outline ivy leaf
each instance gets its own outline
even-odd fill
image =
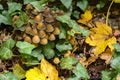
[[[119,68],[120,64],[120,56],[118,56],[114,58],[109,62],[112,64],[110,64],[112,68],[117,69],[115,70],[120,71],[120,66]]]
[[[24,4],[27,4],[32,2],[36,0],[24,0]]]
[[[36,47],[35,46],[27,42],[17,41],[16,45],[19,49],[19,51],[22,55],[23,54],[31,55],[32,50]]]
[[[57,50],[61,52],[67,50],[71,50],[72,48],[71,44],[67,42],[63,41],[65,40],[61,40],[56,44],[56,48],[59,49]]]
[[[105,1],[104,0],[100,0],[98,4],[96,6],[98,10],[99,10],[105,6]]]
[[[23,26],[29,19],[28,15],[24,12],[20,12],[20,15],[17,21],[16,22],[16,26],[19,28]]]
[[[20,80],[24,78],[25,78],[25,73],[26,73],[24,69],[18,64],[15,64],[13,68],[13,72],[19,79]]]
[[[113,73],[110,71],[102,71],[102,80],[111,80],[111,76],[109,76]]]
[[[64,6],[68,9],[70,8],[72,1],[73,0],[60,0]]]
[[[3,7],[0,3],[0,10],[3,10]]]
[[[88,1],[86,0],[82,0],[77,2],[77,6],[82,10],[85,11],[87,9],[88,5]]]
[[[82,78],[89,79],[90,78],[85,67],[83,67],[79,62],[76,66],[76,67],[73,71],[73,72],[78,78]]]
[[[61,59],[60,67],[63,69],[72,69],[73,65],[77,63],[78,62],[76,58],[72,57],[66,57]]]
[[[11,58],[13,54],[11,50],[14,46],[15,45],[15,41],[11,38],[7,40],[1,45],[0,52],[0,59],[5,60],[10,59]]]
[[[40,61],[36,58],[32,56],[23,56],[26,58],[26,62],[24,62],[28,65],[26,66],[30,66],[37,65],[39,62]]]
[[[54,48],[55,47],[55,43],[53,42],[49,42],[48,44],[43,46],[44,50],[46,48]]]
[[[19,80],[12,72],[8,72],[6,73],[0,74],[0,80]]]
[[[38,47],[32,51],[31,56],[32,56],[38,59],[39,61],[43,58],[44,58],[43,54],[41,53],[42,51],[41,47]]]
[[[69,13],[67,13],[61,16],[58,16],[55,18],[63,23],[66,23],[67,25],[75,30],[75,32],[79,32],[83,34],[84,36],[88,36],[89,32],[89,31],[79,26],[76,21],[71,19],[70,16],[72,14]]]
[[[34,6],[36,10],[40,11],[45,7],[47,0],[40,0],[42,1],[37,1],[31,2],[29,3],[33,5],[33,8]]]
[[[120,45],[118,44],[113,44],[113,45],[117,52],[120,52]]]
[[[11,25],[12,24],[12,20],[10,19],[12,19],[8,13],[9,17],[4,15],[0,14],[0,24],[3,23],[7,25]]]
[[[55,55],[55,54],[54,50],[50,48],[46,48],[45,50],[44,48],[44,54],[47,59],[50,59],[54,57]]]
[[[7,40],[2,44],[2,47],[5,47],[11,49],[15,46],[15,41],[11,38]]]
[[[13,54],[11,50],[10,49],[5,47],[1,47],[0,50],[0,59],[5,60],[7,60],[11,58]]]
[[[77,19],[79,19],[79,16],[80,12],[76,10],[73,12],[73,16]]]
[[[59,35],[59,39],[66,39],[66,29],[64,25],[61,25],[60,27],[60,31],[61,31]]]
[[[10,14],[16,11],[17,10],[21,10],[22,8],[22,4],[14,2],[10,2],[6,3],[8,4],[8,13]]]

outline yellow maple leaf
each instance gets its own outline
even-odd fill
[[[47,80],[45,76],[40,70],[39,68],[35,67],[27,71],[25,77],[26,75],[26,80]]]
[[[43,58],[41,61],[40,68],[35,67],[27,71],[25,77],[26,75],[26,80],[58,80],[58,72],[55,67]]]
[[[45,74],[45,76],[49,78],[49,80],[58,80],[58,72],[55,67],[43,58],[41,61],[40,67],[41,71]]]
[[[90,11],[88,10],[86,10],[84,14],[81,14],[81,19],[78,20],[78,23],[84,23],[92,19],[92,15]]]
[[[111,51],[115,48],[111,45],[115,43],[116,43],[116,38],[112,35],[112,31],[111,27],[107,26],[109,25],[104,24],[101,22],[96,22],[96,27],[91,29],[90,32],[91,30],[90,34],[91,35],[87,37],[85,41],[87,43],[92,46],[95,46],[94,54],[100,54],[105,51],[106,47],[108,47],[112,50]]]

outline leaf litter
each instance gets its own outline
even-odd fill
[[[85,76],[84,73],[82,74],[86,77],[84,78],[89,78],[90,75],[90,79],[101,79],[102,75],[101,71],[105,70],[109,70],[111,69],[110,62],[113,56],[114,47],[111,45],[117,42],[118,43],[120,43],[119,38],[120,33],[119,28],[119,23],[118,14],[114,11],[115,12],[110,12],[112,13],[109,17],[109,25],[106,25],[104,20],[105,18],[106,17],[102,14],[105,12],[101,13],[96,13],[88,11],[84,11],[86,12],[80,16],[82,17],[78,20],[79,26],[82,26],[82,28],[89,29],[90,31],[89,36],[86,37],[79,33],[80,32],[75,32],[73,36],[67,39],[70,40],[70,44],[66,43],[67,41],[63,45],[68,47],[66,49],[62,48],[63,44],[62,46],[61,43],[56,43],[60,45],[55,46],[57,47],[49,48],[50,49],[54,49],[61,54],[56,54],[56,52],[55,51],[55,55],[57,55],[57,59],[60,60],[56,65],[53,61],[53,60],[46,59],[48,60],[47,62],[45,59],[41,59],[41,57],[40,55],[40,59],[35,59],[37,58],[32,55],[31,55],[33,50],[35,49],[36,45],[29,45],[30,48],[29,51],[23,49],[18,45],[17,44],[17,48],[14,48],[10,51],[13,51],[13,55],[12,58],[10,57],[12,60],[6,61],[1,61],[0,64],[2,65],[0,68],[0,72],[11,71],[11,67],[14,65],[14,68],[12,69],[21,69],[23,76],[19,76],[20,79],[24,78],[24,75],[25,73],[21,68],[20,65],[22,65],[23,69],[27,71],[27,73],[26,77],[29,76],[29,78],[34,78],[33,80],[54,80],[58,80],[58,74],[60,79],[63,80],[68,78],[69,77],[73,77],[69,79],[78,79],[82,76],[78,76],[77,72],[82,75],[79,71],[80,66],[79,63],[86,68],[89,75]],[[2,74],[5,75],[12,75],[14,79],[17,76],[13,74],[19,74],[14,70],[12,71],[16,73],[12,74],[13,73]],[[42,46],[40,46],[40,54],[42,54],[42,58],[44,57],[43,51],[41,50],[45,48],[42,44]],[[3,44],[3,36],[6,41],[6,37],[1,34],[0,37],[1,44]],[[70,64],[70,68],[67,64],[68,61],[72,60],[76,63]],[[112,65],[115,69],[116,67],[116,63],[115,65],[113,64],[116,59],[118,58],[114,59],[113,60]],[[33,59],[31,60],[27,60],[31,63],[23,63],[27,61],[26,58]],[[33,76],[31,77],[30,75],[34,73],[35,75],[40,77],[37,79],[37,77]],[[22,56],[19,56],[19,51],[18,53],[17,49],[20,48],[19,50]],[[35,67],[28,67],[29,66],[33,65],[35,62]],[[119,80],[119,74],[117,74],[117,80]],[[64,69],[61,69],[60,64],[61,64]],[[120,2],[116,0],[114,2],[118,3]],[[78,60],[71,59],[72,56],[74,58]],[[37,66],[36,68],[36,64],[40,65],[39,67]],[[62,36],[65,36],[65,33],[63,33]],[[41,60],[40,64],[39,61],[37,60]],[[14,64],[18,63],[17,66]],[[114,13],[115,13],[118,15],[112,14]],[[90,15],[88,16],[86,18],[86,15]],[[71,70],[69,70],[65,69],[67,68]],[[67,8],[70,6],[66,6]],[[73,71],[70,69],[74,69]],[[30,80],[30,79],[26,79],[26,80]],[[63,56],[59,55],[62,54]],[[66,51],[66,52],[63,51],[67,50]],[[55,67],[53,66],[54,64],[55,66]],[[48,66],[49,68],[49,69],[47,68]],[[101,38],[103,39],[98,39]],[[63,61],[66,60],[65,62]],[[60,51],[59,49],[60,47]]]

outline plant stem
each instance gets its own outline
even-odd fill
[[[106,23],[108,26],[108,19],[110,10],[112,5],[114,1],[115,0],[112,0],[112,1],[109,6],[106,17]]]

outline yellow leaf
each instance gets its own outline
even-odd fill
[[[95,54],[100,54],[105,51],[105,50],[107,46],[107,45],[106,41],[101,41],[96,47],[94,53]]]
[[[39,68],[35,67],[27,71],[25,77],[26,75],[26,80],[47,80],[45,76],[40,70]]]
[[[43,58],[41,61],[40,67],[41,71],[45,74],[45,76],[49,78],[49,80],[58,80],[58,72],[55,67]]]
[[[25,71],[19,64],[15,64],[13,68],[13,72],[20,80],[24,78],[25,78]]]
[[[112,0],[116,3],[120,3],[120,0]]]
[[[108,46],[111,50],[112,52],[114,49],[115,48],[111,45],[116,43],[116,39],[113,35],[113,37],[108,40],[107,39],[107,44]]]
[[[97,34],[107,35],[112,34],[112,30],[111,27],[107,26],[108,25],[101,23],[103,22],[96,22],[96,27],[91,29],[91,31]]]
[[[92,19],[92,15],[90,11],[88,10],[86,10],[84,14],[81,14],[81,19],[78,20],[78,23],[83,23],[88,21]]]
[[[115,43],[116,43],[116,38],[112,35],[112,31],[111,27],[107,26],[109,25],[104,24],[101,22],[96,22],[96,27],[91,29],[91,33],[90,31],[91,34],[86,38],[85,42],[92,46],[95,46],[94,54],[100,54],[105,51],[106,47],[108,46],[111,50],[111,51],[115,48],[111,45]]]

